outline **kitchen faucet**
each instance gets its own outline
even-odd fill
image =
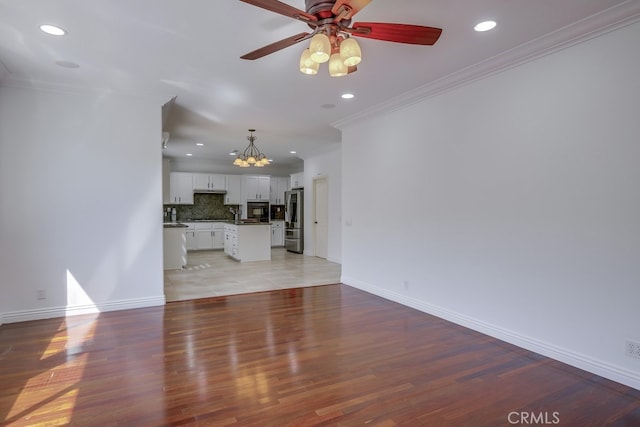
[[[241,211],[240,207],[236,208],[231,207],[229,210],[233,215],[234,213],[234,220],[237,224],[240,220]]]

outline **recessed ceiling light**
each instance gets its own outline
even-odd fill
[[[193,156],[193,154],[191,153],[186,153],[186,156],[191,157],[189,156]]]
[[[204,144],[202,143],[196,143],[197,146],[204,146]]]
[[[475,31],[481,32],[488,31],[496,27],[496,25],[497,25],[495,21],[485,21],[479,23],[474,27]]]
[[[66,31],[63,29],[53,25],[45,24],[40,26],[40,29],[44,32],[51,35],[61,36],[66,34]]]
[[[228,154],[230,155],[228,156],[234,156],[238,154],[238,150],[234,150]]]
[[[356,96],[354,94],[350,93],[345,93],[340,96],[344,99],[352,99]]]
[[[290,151],[290,154],[296,154],[296,151]]]

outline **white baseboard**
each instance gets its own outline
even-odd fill
[[[636,389],[640,391],[640,374],[636,372],[598,360],[582,354],[500,327],[479,320],[423,301],[366,283],[350,277],[342,276],[340,281],[344,284],[361,290],[452,322],[487,335],[589,372]]]
[[[7,323],[13,323],[26,321],[69,316],[84,314],[88,314],[112,311],[140,308],[165,305],[166,301],[164,295],[161,296],[114,301],[92,305],[64,306],[19,311],[4,313],[0,314],[0,324]]]

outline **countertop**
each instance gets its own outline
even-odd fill
[[[244,222],[242,221],[238,222],[226,220],[188,220],[183,222],[164,222],[163,224],[164,228],[188,228],[188,225],[185,223],[195,223],[212,222],[229,224],[234,225],[271,225],[273,222]]]
[[[271,222],[245,222],[239,221],[241,222],[230,221],[226,221],[227,224],[234,225],[243,225],[241,226],[248,225],[254,225],[252,226],[259,225],[271,225]]]
[[[163,223],[163,225],[164,228],[187,228],[189,227],[185,224],[178,222],[168,222]]]

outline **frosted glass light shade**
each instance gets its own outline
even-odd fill
[[[323,63],[328,61],[330,57],[331,48],[331,44],[330,40],[328,36],[322,33],[318,33],[312,37],[309,48],[310,52],[310,56],[313,61],[317,63]]]
[[[347,75],[348,71],[348,67],[344,63],[339,53],[335,53],[331,55],[329,62],[329,70],[330,76],[334,77],[338,77]]]
[[[340,47],[340,55],[344,63],[347,67],[354,66],[361,62],[361,49],[358,43],[354,38],[348,38],[341,42]]]
[[[317,74],[319,68],[319,64],[311,59],[311,54],[309,49],[305,49],[302,54],[300,60],[300,71],[305,74],[312,75]]]

